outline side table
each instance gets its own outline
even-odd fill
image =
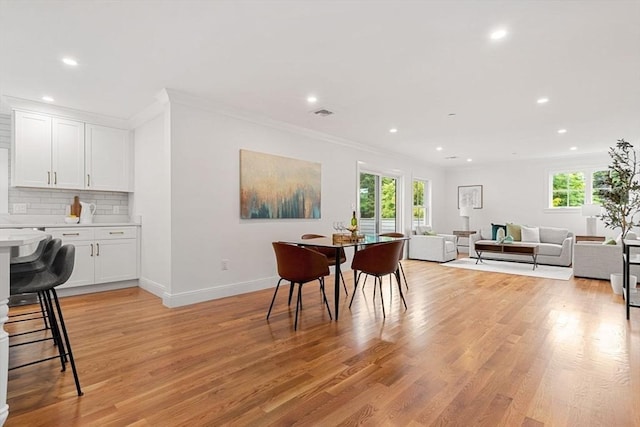
[[[594,242],[604,242],[606,238],[604,237],[606,236],[592,236],[580,235],[576,235],[575,238],[575,242],[587,241]]]
[[[459,230],[454,230],[453,235],[457,236],[457,253],[469,253],[469,236],[476,233],[476,231],[466,230],[467,231]]]

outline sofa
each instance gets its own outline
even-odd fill
[[[417,227],[409,242],[409,259],[423,260],[427,261],[444,262],[450,261],[456,259],[457,255],[457,236],[453,235],[432,233],[430,228]]]
[[[551,227],[533,227],[539,229],[539,245],[537,263],[542,264],[562,266],[571,266],[573,258],[573,233],[566,229]],[[480,231],[470,236],[469,241],[469,256],[476,259],[478,256],[475,250],[475,244],[481,240],[483,244],[492,242],[492,229],[483,227]],[[519,255],[488,252],[483,252],[482,257],[484,259],[504,260],[526,262],[534,262],[530,258]]]
[[[574,246],[573,269],[573,273],[575,277],[609,280],[611,274],[618,273],[622,273],[623,269],[622,244],[613,245],[603,244],[599,242],[577,242]],[[631,265],[630,270],[632,275],[640,278],[640,265]]]

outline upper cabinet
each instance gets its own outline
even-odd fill
[[[101,126],[35,113],[15,110],[14,115],[12,185],[16,186],[48,188],[102,190],[109,191],[131,191],[131,153],[132,149],[128,131]]]
[[[85,145],[86,151],[85,161],[87,178],[86,188],[96,190],[130,191],[131,157],[131,145],[129,141],[129,132],[125,130],[110,128],[102,126],[87,124]]]

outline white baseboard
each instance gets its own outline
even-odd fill
[[[137,279],[129,280],[116,282],[96,284],[66,288],[57,288],[58,295],[62,297],[69,296],[80,295],[90,293],[101,292],[120,289],[132,287],[137,287],[139,284]]]
[[[166,292],[166,288],[161,284],[146,278],[139,278],[139,287],[160,298],[163,298]]]
[[[175,294],[164,292],[162,296],[163,304],[168,307],[172,308],[202,302],[241,294],[274,287],[278,281],[278,277],[270,277],[247,282],[227,284],[214,287],[200,289],[192,291]]]

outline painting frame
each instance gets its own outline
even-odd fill
[[[240,149],[239,169],[240,175],[240,219],[321,219],[321,163],[248,150]]]
[[[458,208],[470,206],[474,209],[483,209],[483,185],[467,185],[465,186],[458,186]]]

